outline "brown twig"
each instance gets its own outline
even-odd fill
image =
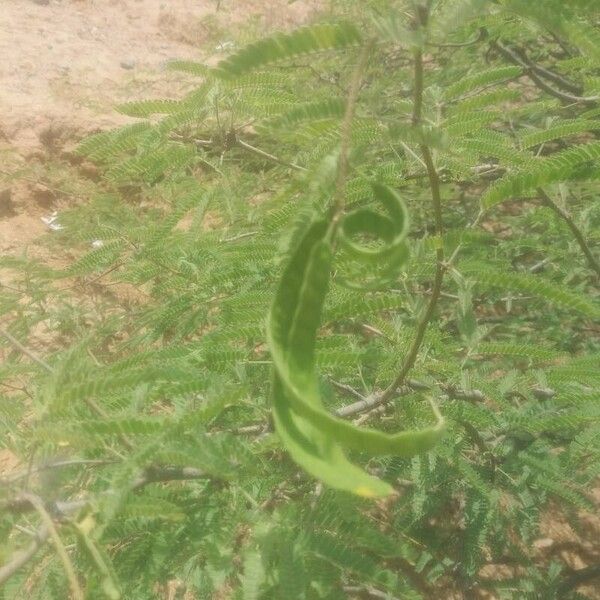
[[[335,412],[337,416],[346,418],[361,413],[373,410],[387,403],[392,398],[380,394],[376,394],[357,401],[358,402],[342,407]],[[395,390],[394,396],[399,395],[404,395],[409,390]]]
[[[32,542],[29,547],[24,550],[15,552],[10,560],[0,567],[0,587],[18,571],[33,559],[33,558],[45,543],[49,536],[49,531],[47,527],[41,526],[35,534]]]
[[[395,389],[394,393],[387,396],[380,394],[375,394],[368,396],[363,396],[350,386],[329,380],[338,389],[345,392],[354,397],[358,397],[358,401],[340,408],[336,411],[336,415],[345,418],[354,416],[358,414],[371,411],[386,404],[394,398],[404,396],[411,392],[428,390],[432,387],[426,383],[412,379],[406,379],[402,387]],[[477,389],[471,390],[464,390],[450,384],[437,383],[437,385],[447,397],[462,400],[473,402],[483,402],[486,398],[483,392]]]
[[[165,465],[149,465],[141,471],[139,475],[133,479],[129,488],[131,492],[153,483],[193,480],[214,477],[199,469],[192,467],[185,467]],[[15,514],[25,513],[35,509],[31,494],[23,493],[0,505],[0,511]],[[84,507],[89,501],[85,499],[70,501],[58,501],[51,504],[51,512],[60,515],[66,515]]]
[[[329,379],[330,382],[337,390],[342,392],[349,396],[354,398],[361,402],[366,400],[366,396],[365,396],[351,386],[347,384],[342,383],[332,379]]]
[[[343,585],[343,592],[351,594],[364,594],[371,598],[379,600],[398,600],[396,597],[391,595],[387,592],[381,591],[371,586],[365,585],[361,586]]]
[[[581,103],[595,105],[600,101],[600,96],[584,97],[559,90],[553,87],[545,81],[541,76],[545,70],[537,68],[535,64],[530,63],[529,59],[525,59],[516,52],[503,44],[499,40],[491,41],[490,46],[495,49],[510,62],[523,68],[525,73],[533,82],[537,87],[564,102],[571,103]]]

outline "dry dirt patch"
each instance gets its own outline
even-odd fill
[[[31,245],[47,229],[40,219],[66,204],[44,188],[47,182],[28,179],[19,176],[27,167],[66,157],[78,141],[88,133],[121,125],[129,120],[114,111],[114,104],[142,98],[178,96],[192,85],[186,76],[166,70],[165,66],[171,59],[216,60],[223,51],[218,48],[243,31],[259,33],[303,24],[327,3],[323,0],[241,0],[0,0],[0,135],[0,158],[3,164],[0,170],[0,253],[18,253]]]
[[[40,137],[55,122],[54,130],[61,123],[69,129],[86,129],[118,123],[119,119],[110,108],[115,102],[156,95],[160,93],[172,95],[177,75],[163,71],[166,62],[175,58],[199,60],[214,53],[217,46],[242,27],[249,24],[263,30],[287,27],[305,22],[320,3],[314,0],[297,1],[291,4],[284,0],[167,0],[46,0],[3,0],[0,12],[0,52],[3,58],[0,68],[0,131],[21,150],[40,147]]]

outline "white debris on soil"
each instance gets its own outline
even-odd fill
[[[54,211],[50,216],[43,216],[39,219],[50,229],[54,231],[62,230],[64,227],[57,222],[58,216],[58,212]]]

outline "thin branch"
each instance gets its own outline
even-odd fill
[[[414,52],[414,83],[413,98],[412,125],[416,127],[421,123],[422,119],[423,92],[424,80],[423,54],[420,48]]]
[[[130,490],[135,491],[151,483],[200,479],[210,477],[206,473],[193,467],[174,467],[150,466],[144,470],[140,476],[133,480]],[[34,539],[30,546],[26,549],[15,553],[10,561],[0,567],[0,586],[6,582],[10,577],[31,561],[52,534],[47,522],[43,518],[44,522],[34,535]],[[50,520],[50,524],[54,527],[52,520],[40,499],[32,494],[23,494],[0,507],[0,512],[9,512],[13,514],[18,514],[30,511],[35,508],[39,513],[39,502]],[[51,508],[58,515],[68,515],[86,506],[90,500],[84,499],[63,502],[59,501],[54,503]]]
[[[227,243],[237,241],[244,238],[251,237],[257,234],[259,232],[257,231],[252,231],[240,234],[239,234],[235,236],[227,238],[221,238],[219,241],[222,243]]]
[[[342,407],[335,412],[337,416],[345,418],[361,413],[373,410],[387,403],[391,400],[392,394],[385,396],[382,394],[375,394],[358,401],[352,404]],[[394,396],[404,395],[409,391],[408,388],[401,390],[394,390]]]
[[[55,526],[53,521],[45,507],[43,502],[38,496],[29,493],[24,495],[41,517],[43,524],[48,531],[49,538],[52,538],[55,548],[60,558],[69,581],[74,600],[84,600],[84,594],[81,588],[71,560]]]
[[[354,70],[350,84],[347,98],[345,114],[341,125],[340,136],[341,141],[336,182],[334,196],[332,204],[333,224],[335,226],[340,217],[344,206],[349,153],[350,151],[352,123],[354,117],[356,105],[364,71],[366,67],[369,55],[374,44],[374,40],[370,39],[363,47],[359,56],[358,62]]]
[[[306,172],[308,169],[294,163],[288,162],[278,157],[252,145],[235,136],[233,144],[272,162],[286,166],[299,171]],[[207,140],[194,138],[192,141],[199,147],[214,147],[215,143],[211,140]],[[172,137],[178,139],[185,140],[185,137],[174,133]],[[214,165],[207,163],[221,174],[222,174]]]
[[[580,247],[586,258],[590,267],[594,270],[597,276],[600,277],[600,264],[593,254],[586,240],[581,231],[577,226],[571,216],[563,209],[555,203],[552,199],[542,188],[538,188],[536,193],[541,197],[544,204],[546,206],[556,213],[568,226]]]
[[[388,409],[389,405],[385,404],[386,405],[381,405],[369,411],[364,413],[357,418],[353,420],[353,424],[357,426],[361,426],[372,417],[376,415],[381,415],[385,413]]]
[[[0,334],[8,340],[14,348],[18,350],[23,354],[27,356],[47,371],[50,372],[54,372],[51,366],[22,344],[4,328],[0,328]]]
[[[47,527],[42,526],[36,533],[32,542],[27,549],[15,552],[11,560],[0,567],[0,587],[18,571],[33,559],[33,558],[45,543],[50,535]]]
[[[43,472],[49,470],[65,468],[73,466],[102,466],[110,464],[115,464],[117,460],[95,459],[74,459],[70,460],[66,460],[53,462],[36,466],[36,468],[19,471],[15,473],[11,473],[9,477],[0,478],[0,484],[7,485],[36,473]]]
[[[567,103],[581,103],[595,105],[600,101],[600,96],[584,97],[564,92],[553,87],[542,79],[540,69],[535,69],[536,65],[532,65],[522,58],[518,53],[504,45],[497,39],[489,44],[510,62],[523,68],[525,73],[534,83],[537,87],[551,95]]]
[[[273,162],[292,168],[299,171],[306,172],[307,169],[299,165],[285,161],[275,156],[249,144],[241,139],[237,138],[236,141],[236,145],[246,150]]]
[[[536,273],[543,270],[546,265],[550,262],[550,258],[547,257],[542,260],[531,266],[528,270],[531,273]]]
[[[182,481],[216,477],[194,467],[185,467],[165,465],[150,465],[144,469],[132,481],[129,489],[133,491],[153,483],[162,483],[172,481]],[[36,508],[32,501],[31,494],[23,493],[0,505],[0,512],[5,512],[13,514],[27,513]],[[52,504],[52,512],[65,515],[84,507],[90,500],[84,499],[70,501],[57,501]],[[110,492],[102,492],[108,495]]]
[[[356,399],[360,402],[365,401],[367,398],[357,390],[351,386],[347,384],[342,383],[332,379],[329,379],[330,383],[338,390]]]
[[[125,264],[125,261],[119,261],[100,274],[90,280],[77,281],[77,282],[67,286],[59,289],[58,291],[61,292],[79,287],[83,287],[87,285],[92,285],[97,282],[101,279],[113,272]]]
[[[359,398],[356,402],[345,406],[336,411],[336,415],[342,417],[351,417],[364,412],[368,412],[378,408],[388,403],[394,398],[400,397],[406,395],[411,392],[430,390],[431,386],[429,384],[413,379],[406,379],[402,387],[396,389],[388,397],[381,394],[374,394],[370,396],[363,396],[350,386],[329,380],[337,388]],[[450,398],[474,402],[481,402],[485,401],[485,394],[481,391],[476,389],[470,390],[461,389],[451,384],[438,383],[437,386]]]
[[[31,399],[33,399],[32,395],[25,386],[21,387],[16,386],[9,384],[0,381],[0,385],[9,389],[12,390],[21,392],[25,394]]]
[[[386,402],[395,394],[397,389],[404,383],[407,375],[415,363],[429,324],[432,318],[440,296],[444,274],[446,269],[444,261],[444,251],[442,242],[444,233],[439,176],[434,163],[430,148],[425,144],[421,144],[420,149],[427,171],[433,208],[435,228],[437,240],[436,257],[436,271],[430,298],[424,313],[418,324],[415,337],[395,379],[383,392],[380,397],[381,402]],[[423,91],[423,54],[420,48],[414,51],[414,92],[412,122],[415,127],[419,126],[422,121]],[[424,26],[426,23],[422,21],[420,25]]]
[[[371,598],[382,600],[399,600],[394,596],[392,596],[388,593],[377,589],[371,586],[355,586],[347,585],[343,587],[343,592],[351,594],[365,594]]]
[[[22,344],[7,331],[0,327],[0,334],[4,337],[18,350],[30,358],[50,373],[54,373],[54,369],[47,363],[33,352]],[[108,415],[92,398],[86,398],[85,403],[99,416],[107,419]],[[120,438],[127,448],[132,449],[134,446],[130,439],[124,434],[120,434]]]

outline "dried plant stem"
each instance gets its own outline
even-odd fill
[[[53,522],[41,499],[33,494],[25,493],[9,503],[0,506],[0,511],[16,514],[28,511],[32,509],[36,510],[42,518],[42,525],[35,533],[32,544],[24,550],[15,553],[9,561],[0,567],[0,586],[35,557],[37,553],[51,537],[54,541],[56,548],[62,560],[73,591],[73,599],[78,600],[83,600],[84,595],[77,595],[73,581],[81,593],[72,564],[60,539]],[[149,466],[138,477],[132,480],[130,489],[134,491],[153,483],[202,479],[209,477],[206,473],[194,467],[179,467]],[[86,506],[89,500],[82,499],[73,501],[57,502],[53,505],[59,514],[68,515]]]

